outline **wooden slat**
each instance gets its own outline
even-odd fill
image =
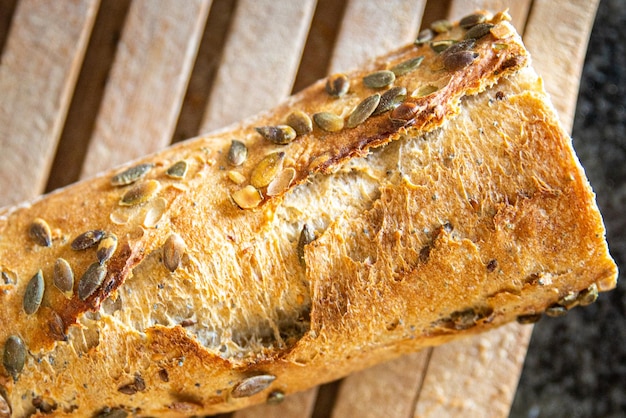
[[[428,363],[430,350],[422,350],[422,351],[385,363],[373,367],[351,375],[343,380],[332,414],[332,418],[340,418],[352,416],[363,418],[377,418],[381,417],[394,418],[408,418],[413,412],[415,398],[422,384],[424,376],[422,372]],[[393,375],[392,379],[385,378]]]
[[[98,4],[98,0],[84,0],[57,2],[24,1],[19,2],[14,14],[13,21],[3,53],[0,68],[0,140],[2,151],[0,158],[0,186],[2,190],[0,205],[7,205],[31,198],[42,192],[67,111],[94,19]]]
[[[165,147],[170,143],[176,124],[210,6],[210,0],[187,0],[184,7],[176,0],[136,0],[131,5],[98,116],[95,128],[82,170],[83,177],[92,175],[100,171]]]
[[[448,14],[449,19],[455,21],[460,19],[464,16],[478,10],[487,10],[495,13],[507,9],[512,18],[512,22],[517,29],[519,33],[523,33],[527,19],[532,0],[455,0],[451,2]]]
[[[581,0],[561,1],[535,0],[524,35],[524,41],[533,58],[533,65],[537,72],[543,77],[546,90],[548,91],[557,110],[564,127],[571,132],[572,128],[581,75],[588,42],[598,5],[599,0]]]
[[[350,0],[346,8],[343,21],[331,59],[330,72],[336,72],[347,71],[359,67],[369,60],[414,40],[417,34],[426,0],[420,1],[391,0],[382,2],[367,2],[356,0]]]
[[[530,336],[533,327],[510,324],[496,331],[453,342],[434,349],[428,365],[428,371],[415,408],[414,418],[477,417],[504,417],[508,415],[518,380],[516,371],[523,362],[526,352],[526,346],[518,344],[520,340],[527,340]]]
[[[238,4],[220,65],[201,127],[201,133],[222,127],[265,109],[270,108],[289,95],[293,84],[315,6],[315,0],[304,0],[293,2],[277,2],[273,0],[240,0]]]
[[[318,388],[314,388],[303,392],[297,393],[285,398],[282,403],[275,405],[260,405],[248,408],[237,412],[233,414],[233,418],[302,418],[311,416],[317,396]]]

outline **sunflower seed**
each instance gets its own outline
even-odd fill
[[[313,230],[306,224],[304,224],[301,231],[296,250],[297,250],[297,254],[301,265],[304,266],[305,264],[304,250],[305,246],[311,243],[315,239],[315,235]]]
[[[149,200],[156,195],[160,187],[160,183],[156,180],[148,180],[136,184],[123,195],[119,203],[120,205],[125,206],[133,206],[139,204],[144,203]]]
[[[279,195],[286,191],[291,185],[296,175],[296,171],[293,167],[289,167],[284,169],[268,184],[266,192],[267,196],[274,196]]]
[[[122,186],[134,183],[135,182],[144,176],[153,168],[153,164],[139,164],[123,171],[114,176],[111,180],[111,184],[114,186]]]
[[[242,142],[238,140],[232,140],[231,145],[228,152],[228,162],[234,166],[238,166],[244,163],[247,158],[248,152],[246,145]]]
[[[311,132],[313,129],[311,118],[303,111],[296,110],[288,115],[286,121],[287,125],[291,126],[295,130],[297,135],[304,135]]]
[[[313,119],[317,126],[321,129],[328,132],[336,132],[341,130],[344,126],[344,120],[340,117],[332,113],[328,112],[321,112],[313,114]]]
[[[435,21],[431,23],[430,28],[436,33],[443,33],[447,32],[451,30],[453,26],[452,26],[451,22],[446,19],[441,19]]]
[[[62,292],[67,295],[71,295],[73,290],[74,282],[74,275],[72,269],[70,265],[64,258],[59,258],[55,261],[53,279],[53,284]]]
[[[479,39],[489,34],[494,25],[486,23],[481,23],[474,26],[465,33],[464,39]]]
[[[275,152],[264,157],[251,172],[250,184],[256,188],[261,188],[267,186],[281,169],[285,156],[285,152]]]
[[[71,249],[78,251],[87,249],[95,245],[105,236],[105,232],[101,230],[90,230],[81,234],[74,239],[71,244]]]
[[[592,304],[597,300],[598,296],[598,286],[594,283],[586,289],[580,292],[577,298],[578,303],[582,306],[586,306]]]
[[[163,246],[163,262],[165,266],[170,272],[174,272],[180,266],[182,259],[184,253],[186,248],[186,244],[180,235],[176,233],[172,233],[165,242]]]
[[[487,18],[484,14],[478,13],[475,14],[467,15],[460,20],[459,23],[460,26],[465,29],[469,29],[474,26],[478,24],[483,23],[487,20]]]
[[[395,81],[395,75],[392,71],[386,70],[381,70],[369,74],[363,78],[363,82],[366,87],[374,89],[383,88],[391,84]]]
[[[331,96],[336,97],[341,97],[349,91],[350,83],[349,78],[345,74],[340,73],[334,74],[328,77],[325,88],[327,93]]]
[[[543,314],[530,314],[526,315],[521,315],[516,318],[518,323],[523,324],[532,324],[537,322],[541,319],[542,315]]]
[[[417,56],[419,57],[412,58],[402,62],[394,66],[390,69],[395,75],[397,77],[404,75],[413,71],[418,68],[421,64],[424,58],[423,56]]]
[[[45,285],[42,272],[40,269],[30,280],[26,288],[23,300],[23,307],[26,314],[30,315],[35,313],[39,308],[41,304],[43,297]]]
[[[446,54],[443,58],[443,63],[445,67],[448,71],[456,71],[466,67],[470,65],[479,55],[478,53],[471,51],[461,51],[454,53],[450,54]]]
[[[441,53],[451,46],[456,42],[452,40],[437,40],[439,41],[434,41],[430,43],[430,46],[433,51],[437,53]]]
[[[231,170],[227,172],[227,174],[228,178],[233,182],[238,185],[242,184],[246,181],[246,177],[242,174],[236,171],[232,170]]]
[[[398,86],[390,89],[384,92],[381,96],[380,101],[376,109],[374,110],[373,115],[378,115],[386,112],[394,108],[404,101],[407,95],[407,91],[405,87]]]
[[[295,139],[296,135],[296,131],[291,126],[287,125],[279,125],[277,126],[270,126],[256,127],[255,130],[262,136],[266,139],[273,143],[280,145],[284,145],[290,143]]]
[[[381,95],[377,93],[370,96],[361,101],[349,116],[347,119],[346,124],[347,128],[353,128],[359,125],[369,118],[377,107],[380,101]]]
[[[418,112],[419,108],[415,103],[411,102],[404,102],[394,109],[391,113],[390,118],[394,123],[403,125],[413,120]]]
[[[17,380],[17,376],[22,372],[25,364],[27,351],[24,342],[19,336],[11,335],[5,342],[3,358],[3,364],[6,370],[13,376],[14,380]]]
[[[31,224],[29,230],[29,234],[32,240],[37,244],[44,247],[50,247],[52,242],[51,230],[47,222],[40,218],[35,218]]]
[[[546,307],[545,313],[547,316],[554,317],[558,317],[563,316],[568,312],[567,308],[557,304],[554,304],[547,308]]]
[[[418,35],[415,41],[415,45],[420,46],[430,41],[431,41],[434,36],[433,32],[431,29],[427,28],[427,29],[422,30]]]
[[[268,396],[266,402],[266,403],[271,405],[275,405],[279,404],[283,402],[285,398],[285,394],[281,391],[277,390],[276,391],[272,391]]]
[[[78,284],[78,295],[81,300],[84,301],[98,289],[104,280],[106,273],[106,267],[97,262],[93,262],[87,269],[81,278]]]
[[[250,377],[243,380],[236,386],[231,393],[231,396],[235,398],[248,397],[258,393],[269,387],[276,378],[274,375],[259,375]]]
[[[96,254],[97,258],[101,265],[110,259],[115,252],[117,247],[118,241],[117,236],[113,234],[107,234],[100,242]]]
[[[65,330],[64,322],[60,315],[56,311],[52,310],[50,312],[50,319],[48,323],[49,330],[52,337],[57,341],[67,341],[67,336]]]
[[[175,163],[166,170],[166,175],[172,178],[178,179],[182,179],[185,177],[188,170],[188,163],[184,160],[180,160]]]
[[[258,206],[263,200],[263,196],[260,191],[253,186],[249,185],[235,192],[230,196],[236,204],[242,209],[250,209]]]
[[[7,400],[2,393],[1,391],[0,394],[0,418],[10,418],[12,414],[12,411],[9,404]]]

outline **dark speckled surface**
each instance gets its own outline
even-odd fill
[[[525,365],[511,413],[512,418],[563,417],[626,417],[626,0],[601,0],[584,67],[573,133],[574,145],[595,191],[600,208],[605,220],[610,250],[620,269],[620,281],[616,290],[602,295],[595,304],[586,308],[577,308],[560,318],[545,318],[535,326]]]

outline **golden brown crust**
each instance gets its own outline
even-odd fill
[[[555,305],[568,309],[593,299],[594,289],[607,290],[615,285],[616,268],[607,251],[602,223],[590,188],[536,76],[528,66],[529,56],[503,15],[496,15],[490,32],[473,43],[455,44],[458,51],[436,54],[430,46],[408,46],[381,58],[368,68],[349,75],[350,91],[338,99],[327,94],[323,80],[274,110],[213,135],[189,141],[129,165],[147,164],[111,182],[121,169],[72,186],[23,206],[0,210],[0,286],[1,344],[14,334],[28,347],[24,369],[10,374],[16,360],[4,360],[0,373],[0,392],[18,416],[52,409],[59,416],[99,414],[116,408],[148,415],[183,416],[227,411],[264,401],[272,391],[294,392],[410,351],[491,328],[519,318],[530,318]],[[407,97],[396,109],[369,118],[355,127],[328,133],[315,124],[286,145],[264,140],[255,127],[283,125],[292,111],[335,113],[345,119],[364,98],[387,90],[366,88],[362,78],[376,70],[385,70],[419,56],[425,57],[418,69],[398,77],[393,85],[406,87]],[[111,258],[96,257],[97,246],[75,251],[70,244],[78,235],[94,229],[118,237]],[[40,309],[28,316],[22,309],[27,281],[41,268],[46,283]],[[53,286],[54,265],[59,257],[67,260],[75,276],[73,295]],[[47,247],[47,229],[38,224],[37,240],[29,232],[35,218],[48,225],[51,245]],[[247,154],[228,155],[233,138],[246,146]],[[435,39],[460,39],[467,32],[457,27]],[[280,131],[273,139],[286,142]]]

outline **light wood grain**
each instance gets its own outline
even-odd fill
[[[560,1],[538,0],[534,2],[524,36],[524,41],[533,58],[533,65],[537,72],[543,77],[545,86],[558,112],[563,125],[570,132],[572,128],[580,80],[589,38],[593,24],[599,0],[582,0]]]
[[[349,0],[344,15],[343,21],[332,56],[329,72],[342,72],[357,68],[372,58],[411,42],[416,38],[425,4],[425,0],[419,1],[392,0],[381,2],[367,2],[356,0]]]
[[[316,387],[306,391],[294,394],[286,398],[282,403],[275,405],[260,405],[245,409],[234,413],[233,418],[301,418],[311,416],[317,398],[318,388]]]
[[[523,362],[526,352],[526,346],[518,343],[527,340],[530,336],[532,327],[515,324],[509,324],[495,331],[446,344],[433,350],[428,369],[416,406],[414,418],[475,417],[507,417],[518,381],[517,371]]]
[[[0,69],[0,142],[2,150],[0,157],[0,186],[2,190],[0,205],[12,204],[35,196],[43,191],[71,97],[98,6],[98,0],[84,0],[68,2],[44,2],[23,0],[18,3],[3,54]]]
[[[178,1],[168,0],[157,1],[149,0],[136,0],[131,5],[98,116],[95,128],[82,170],[82,177],[90,176],[100,171],[165,147],[170,143],[189,79],[210,6],[210,0],[187,0],[183,8]]]
[[[523,33],[532,1],[533,0],[452,0],[448,14],[448,18],[453,21],[458,20],[467,15],[477,10],[486,10],[494,13],[508,9],[512,18],[512,22],[517,29],[519,33]]]
[[[279,100],[288,96],[293,84],[315,6],[315,0],[303,0],[295,2],[277,2],[273,0],[242,0],[237,3],[237,7],[220,65],[201,126],[201,132],[207,132],[230,124],[275,105]]]

